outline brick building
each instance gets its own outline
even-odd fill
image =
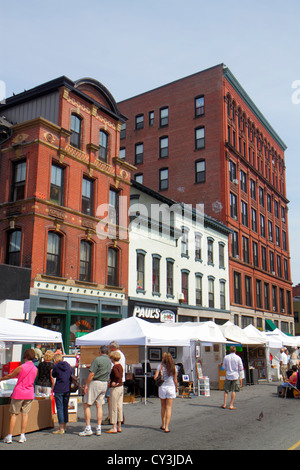
[[[0,262],[2,266],[19,266],[31,270],[30,293],[30,321],[39,326],[62,331],[66,351],[71,351],[75,343],[75,337],[127,316],[128,266],[128,221],[126,216],[119,220],[119,198],[129,203],[131,166],[119,158],[119,137],[121,125],[125,120],[111,94],[102,84],[92,79],[82,79],[74,82],[63,76],[7,99],[0,107],[0,114],[3,118],[0,136]]]
[[[285,332],[294,332],[288,229],[288,201],[286,196],[285,155],[286,146],[227,67],[222,64],[120,102],[118,106],[129,120],[122,125],[120,156],[136,167],[134,179],[160,192],[169,198],[189,204],[204,204],[204,212],[226,224],[232,231],[229,256],[231,309],[232,319],[242,327],[250,323],[261,329],[265,329],[265,320],[272,321]]]

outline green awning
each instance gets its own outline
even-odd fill
[[[265,330],[268,331],[274,331],[277,327],[273,321],[268,319],[266,319],[265,322]]]

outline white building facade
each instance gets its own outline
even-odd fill
[[[195,210],[191,206],[177,203],[136,182],[132,182],[130,208],[130,225],[129,238],[130,242],[129,261],[129,292],[128,313],[150,321],[203,321],[212,320],[218,323],[223,323],[230,319],[228,252],[228,238],[230,231],[226,226],[204,214],[200,207]]]

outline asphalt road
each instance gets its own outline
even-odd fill
[[[261,383],[257,385],[244,387],[237,395],[235,411],[221,409],[223,398],[223,391],[211,391],[211,397],[177,398],[174,403],[169,435],[160,430],[160,399],[150,397],[146,405],[139,398],[134,404],[124,404],[126,421],[122,432],[115,435],[104,433],[110,426],[103,426],[101,436],[78,437],[78,433],[84,428],[84,422],[82,404],[79,404],[78,421],[70,424],[67,434],[61,435],[52,435],[53,428],[27,434],[27,443],[19,444],[16,436],[12,444],[0,443],[0,450],[52,450],[75,450],[79,451],[98,450],[107,451],[101,454],[110,464],[122,464],[115,459],[122,458],[125,450],[127,456],[141,455],[142,450],[149,451],[148,456],[155,455],[157,459],[169,453],[182,454],[186,460],[190,450],[193,459],[197,458],[202,450],[289,450],[295,445],[295,449],[300,449],[300,426],[299,422],[300,406],[300,399],[285,399],[277,397],[277,383]],[[92,425],[95,429],[96,409],[92,407]],[[262,410],[264,415],[262,421],[257,420]],[[131,461],[131,465],[137,468],[139,463]],[[173,466],[176,462],[170,460],[169,465]],[[152,464],[163,463],[157,461]]]

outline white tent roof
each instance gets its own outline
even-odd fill
[[[285,334],[280,330],[277,328],[273,331],[266,331],[265,333],[268,338],[277,339],[278,341],[282,341],[283,346],[300,346],[300,337],[289,336]]]
[[[16,344],[37,343],[62,343],[62,337],[61,333],[46,329],[35,326],[28,323],[25,323],[0,317],[0,341],[11,342]]]
[[[257,337],[253,338],[249,337],[245,331],[236,325],[235,326],[232,322],[228,321],[223,325],[219,326],[223,334],[228,340],[244,345],[251,345],[266,344],[266,340],[262,338]]]
[[[257,329],[251,324],[246,327],[243,330],[249,338],[256,340],[257,338],[265,340],[265,343],[271,348],[281,348],[283,344],[281,340],[279,338],[275,337],[267,336],[265,332],[262,332]]]
[[[215,343],[226,343],[227,341],[220,329],[218,325],[212,321],[207,321],[205,322],[192,322],[174,323],[170,323],[163,325],[161,325],[158,327],[165,326],[171,330],[172,329],[178,330],[181,336],[195,341]]]
[[[188,338],[181,335],[179,330],[168,328],[168,325],[159,325],[134,317],[129,317],[129,318],[122,320],[107,326],[76,339],[76,345],[80,346],[97,345],[103,345],[108,344],[113,340],[117,341],[120,345],[138,345],[161,346],[187,346],[191,343]]]

